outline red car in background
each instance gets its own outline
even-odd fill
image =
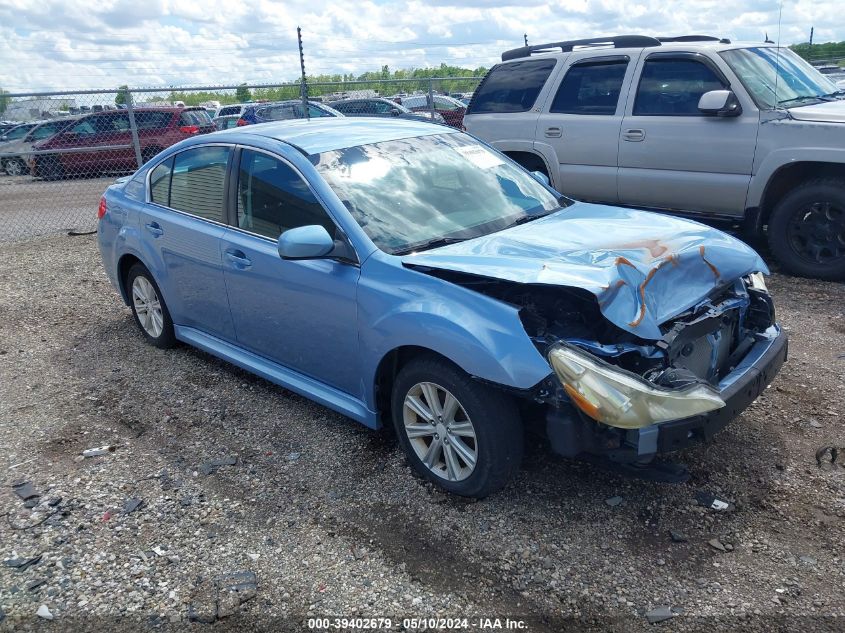
[[[124,110],[90,113],[60,133],[32,147],[33,153],[30,158],[30,168],[33,176],[48,179],[54,179],[70,176],[92,175],[112,171],[132,171],[138,168],[128,113]],[[138,132],[142,161],[146,162],[164,149],[190,136],[216,131],[206,110],[200,107],[159,107],[153,108],[135,108],[133,112]]]
[[[466,105],[454,98],[446,95],[434,95],[434,110],[442,116],[446,124],[457,129],[463,129],[463,119],[466,112]],[[416,94],[418,95],[403,96],[395,100],[414,112],[426,111],[430,111],[429,94]]]

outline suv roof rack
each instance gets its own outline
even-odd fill
[[[557,42],[530,46],[525,46],[506,51],[502,55],[502,61],[506,61],[530,56],[535,53],[550,52],[558,48],[562,52],[570,52],[576,47],[606,47],[611,46],[615,48],[639,48],[661,46],[660,40],[649,36],[634,35],[592,38]]]
[[[657,37],[658,40],[663,43],[682,42],[704,42],[709,41],[718,42],[724,44],[729,44],[731,43],[730,39],[711,36],[699,35],[682,35],[684,36],[664,37]]]

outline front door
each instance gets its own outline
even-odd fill
[[[623,204],[739,216],[743,215],[747,191],[750,182],[759,121],[758,113],[752,104],[743,103],[744,112],[738,117],[705,116],[698,109],[699,99],[705,92],[730,88],[723,72],[710,60],[694,54],[652,53],[643,60],[636,95],[629,101],[619,136],[619,198]]]
[[[222,242],[224,277],[232,310],[238,344],[253,352],[352,395],[361,396],[362,388],[358,361],[357,286],[360,270],[357,266],[332,259],[284,260],[278,255],[277,240],[282,232],[295,227],[319,224],[336,236],[336,226],[299,173],[287,162],[273,155],[257,150],[243,149],[241,153],[237,187],[237,227],[227,230]]]

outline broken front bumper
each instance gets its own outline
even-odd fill
[[[606,456],[614,461],[626,463],[647,462],[657,454],[681,449],[698,442],[708,440],[750,405],[769,385],[786,360],[788,347],[787,335],[775,324],[766,331],[732,372],[721,380],[718,387],[725,406],[705,414],[679,420],[660,423],[637,429],[620,429],[599,424],[576,414],[573,410],[551,409],[547,417],[546,430],[554,451],[569,458],[584,453]]]

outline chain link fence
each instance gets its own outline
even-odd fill
[[[65,231],[83,233],[96,229],[96,211],[102,191],[118,177],[129,174],[163,149],[191,136],[247,123],[246,107],[261,120],[304,117],[303,95],[309,102],[308,112],[315,117],[327,111],[322,105],[335,106],[350,116],[420,116],[461,129],[467,103],[482,77],[387,79],[363,81],[299,83],[178,88],[151,88],[6,94],[6,109],[0,116],[0,212],[5,228],[0,241]],[[401,106],[392,109],[386,100]]]

